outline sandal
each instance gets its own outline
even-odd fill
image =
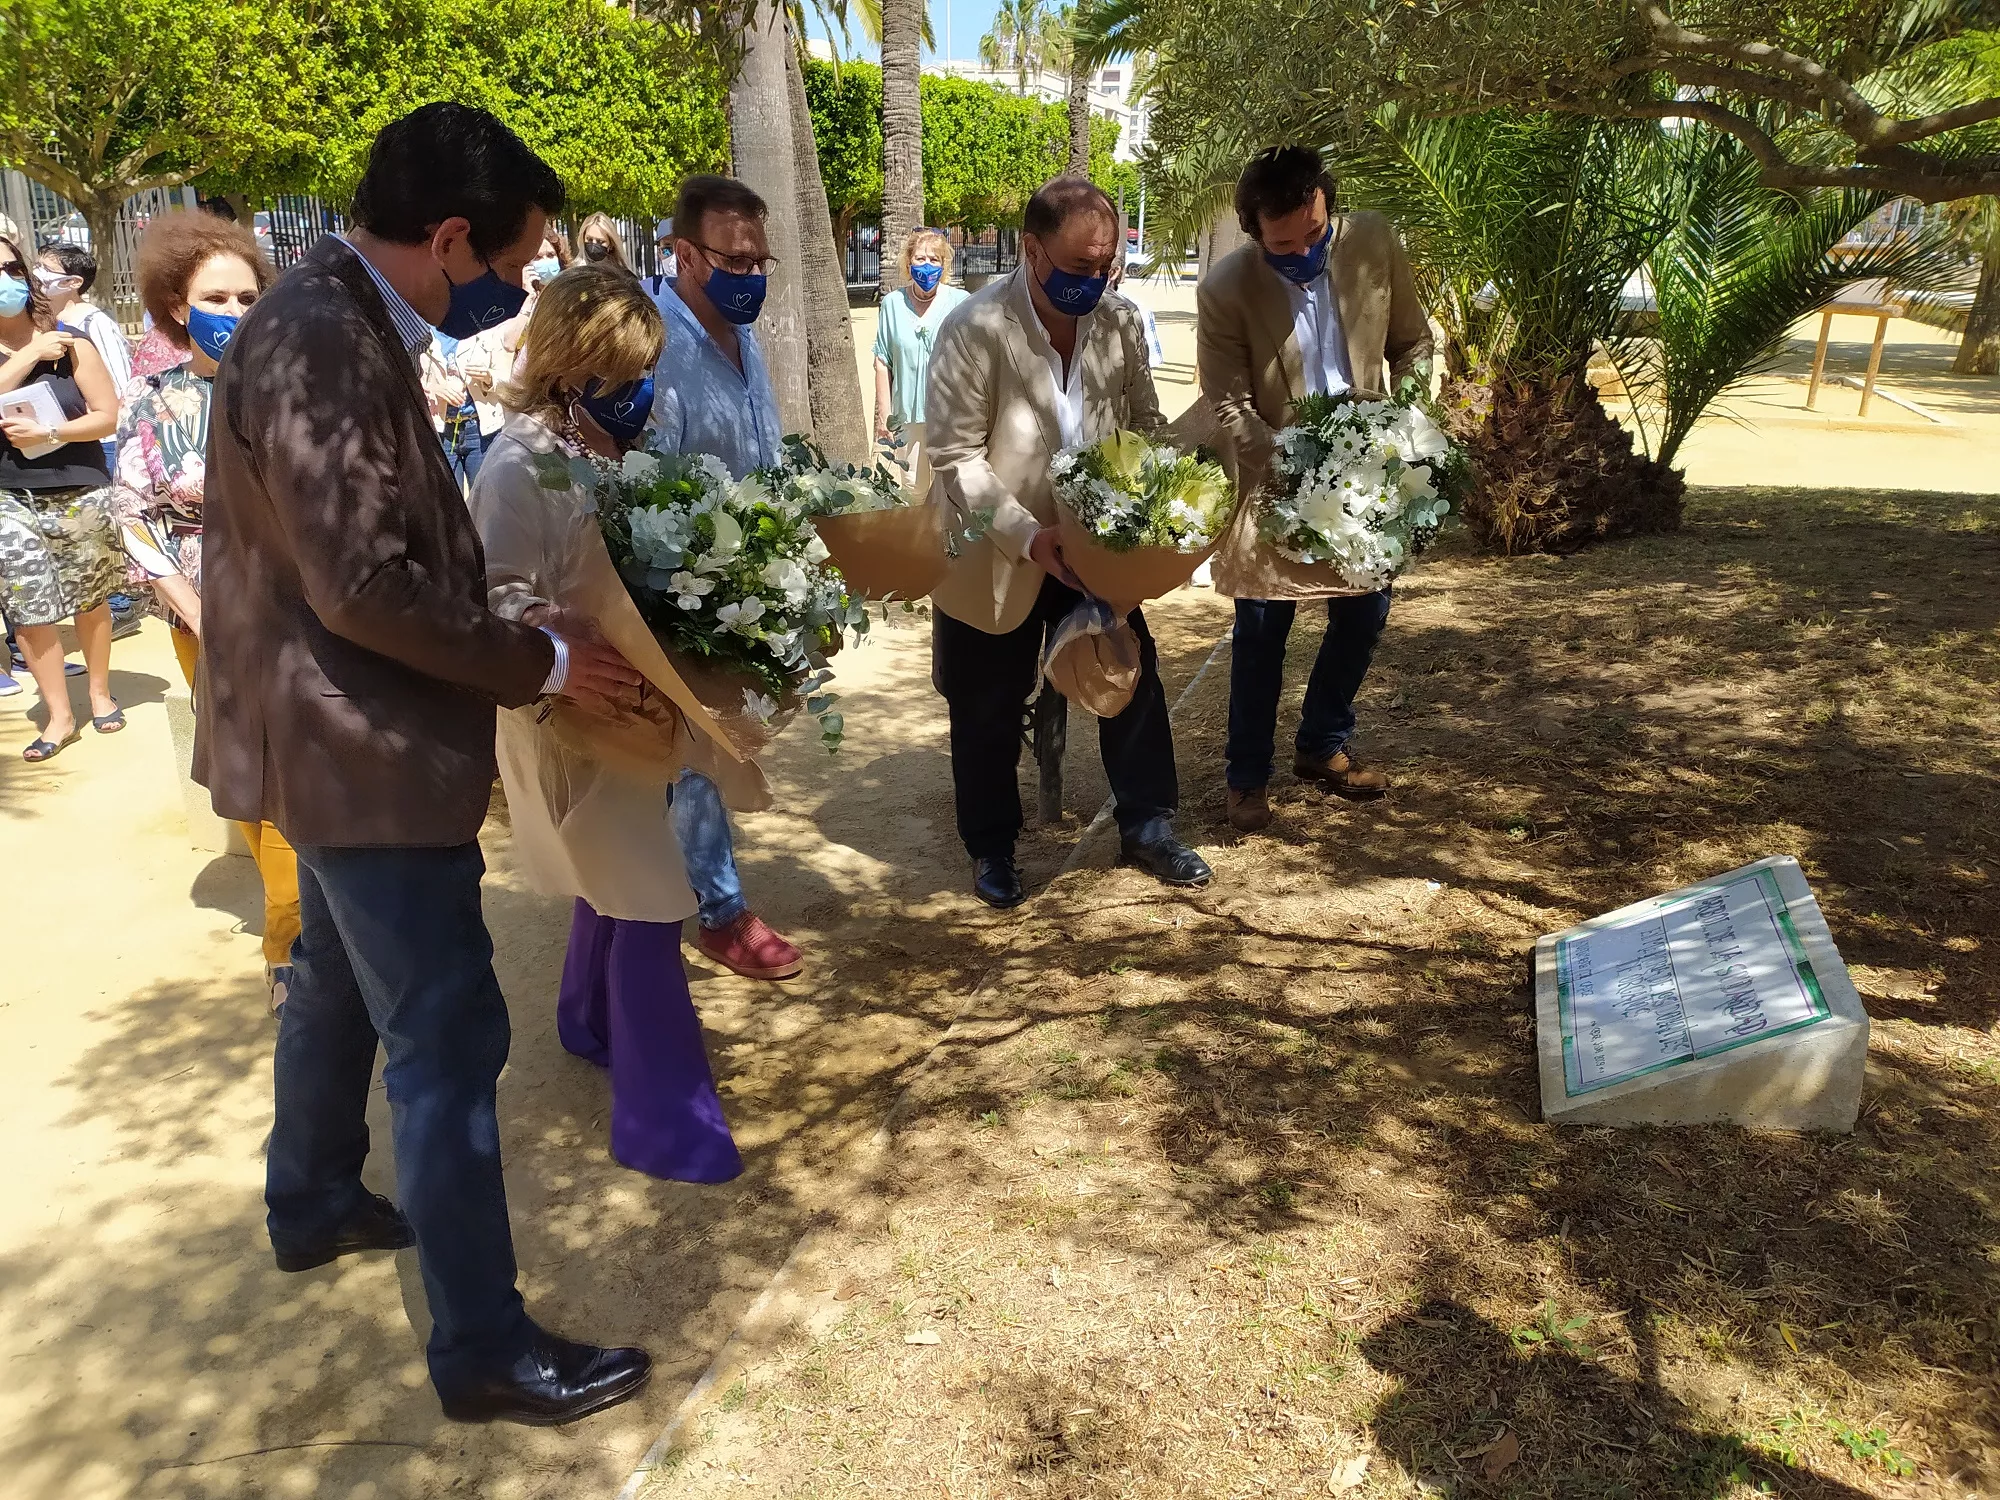
[[[80,730],[73,730],[62,741],[56,742],[39,737],[22,750],[22,758],[29,763],[43,763],[53,758],[63,750],[80,739]]]
[[[101,735],[119,732],[127,725],[122,709],[114,703],[114,708],[111,713],[101,716],[93,716],[91,721],[93,729]]]

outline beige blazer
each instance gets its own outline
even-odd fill
[[[1258,599],[1323,597],[1348,592],[1326,570],[1290,563],[1258,536],[1254,495],[1267,471],[1276,436],[1307,387],[1287,286],[1253,241],[1218,262],[1197,289],[1197,364],[1201,388],[1215,415],[1223,461],[1242,497],[1216,554],[1213,575],[1218,592],[1226,596]],[[1355,212],[1338,218],[1328,264],[1347,342],[1354,386],[1358,394],[1383,397],[1432,350],[1431,334],[1406,255],[1390,223],[1377,213]]]
[[[543,894],[584,898],[604,917],[669,924],[690,918],[697,910],[668,810],[664,775],[651,783],[583,754],[562,740],[533,704],[498,715],[497,760],[509,810],[516,855],[532,886]],[[548,490],[534,468],[537,455],[558,452],[556,433],[534,415],[514,415],[491,447],[471,492],[470,510],[485,550],[489,602],[495,614],[515,621],[533,604],[561,604],[566,580],[574,575],[576,550],[596,521],[589,495],[578,485]]]
[[[939,333],[929,366],[926,419],[935,495],[964,514],[991,510],[993,518],[981,540],[967,545],[932,599],[944,614],[989,633],[1006,634],[1028,618],[1046,575],[1026,554],[1034,533],[1056,519],[1048,466],[1062,445],[1048,340],[1032,304],[1026,266],[978,291],[948,317]],[[1134,305],[1108,294],[1093,313],[1081,319],[1075,358],[1082,363],[1084,441],[1093,442],[1120,428],[1155,434],[1164,426],[1151,375],[1141,321]]]

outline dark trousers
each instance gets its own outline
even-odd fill
[[[934,680],[947,701],[958,832],[973,858],[1011,853],[1023,823],[1017,774],[1026,704],[1038,681],[1045,634],[1081,601],[1082,596],[1050,576],[1025,622],[1005,634],[991,634],[939,613],[934,616]],[[1140,610],[1127,617],[1141,644],[1141,672],[1133,700],[1121,714],[1099,723],[1101,757],[1114,795],[1116,820],[1126,839],[1148,840],[1168,832],[1179,798],[1167,704],[1157,667],[1157,652]]]
[[[304,1247],[330,1235],[363,1197],[362,1170],[370,1144],[365,1114],[378,1038],[386,1050],[385,1078],[401,1207],[413,1226],[432,1319],[428,1356],[433,1376],[509,1363],[526,1349],[533,1330],[519,1295],[502,1174],[495,1088],[511,1039],[506,1005],[491,967],[492,946],[480,906],[481,850],[473,843],[449,848],[297,847],[302,932],[293,949],[293,977],[279,1027],[275,1059],[275,1117],[267,1158],[268,1229],[275,1247]]]
[[[1227,786],[1239,792],[1265,786],[1272,775],[1276,721],[1288,638],[1297,611],[1297,601],[1237,599],[1232,640],[1231,685],[1225,758]],[[1326,599],[1327,627],[1308,681],[1296,742],[1299,754],[1326,759],[1345,749],[1357,725],[1353,701],[1365,677],[1390,610],[1391,591]]]
[[[487,445],[480,432],[476,418],[468,412],[465,416],[454,415],[447,418],[442,440],[452,472],[468,493],[477,477]]]

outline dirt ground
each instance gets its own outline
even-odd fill
[[[2000,503],[1951,496],[1831,497],[1782,490],[1698,491],[1685,532],[1559,560],[1505,563],[1449,551],[1406,580],[1368,692],[1365,747],[1401,780],[1387,803],[1356,808],[1279,778],[1269,833],[1229,837],[1213,789],[1190,809],[1219,876],[1210,891],[1175,897],[1128,872],[1085,867],[1033,907],[1005,970],[917,1085],[879,1192],[827,1240],[793,1327],[730,1383],[643,1492],[650,1496],[1027,1496],[1478,1495],[1637,1497],[1974,1495],[2000,1483],[1991,1174],[1996,1142],[2000,828],[1990,770],[2000,741]],[[1812,880],[1875,1023],[1866,1111],[1854,1136],[1546,1128],[1539,1117],[1526,951],[1540,932],[1775,851],[1795,854]],[[1227,679],[1211,674],[1184,705],[1175,737],[1189,762],[1219,755]],[[1301,630],[1289,712],[1315,635]]]
[[[2000,382],[1985,382],[1951,431],[1884,430],[1763,413],[1753,434],[1716,423],[1688,446],[1695,482],[1862,486],[1837,493],[1703,490],[1686,533],[1552,564],[1442,555],[1407,581],[1365,703],[1367,745],[1402,781],[1390,803],[1358,811],[1281,786],[1273,833],[1239,843],[1221,825],[1218,765],[1226,650],[1184,705],[1177,731],[1188,835],[1218,866],[1212,891],[1177,902],[1110,863],[1101,840],[1025,915],[995,916],[968,898],[923,619],[898,617],[841,663],[849,739],[836,759],[795,734],[775,750],[779,809],[738,825],[751,895],[814,959],[802,981],[764,987],[689,965],[747,1174],[720,1189],[657,1184],[609,1162],[602,1075],[560,1051],[551,1014],[569,912],[523,887],[500,806],[486,828],[487,910],[515,1034],[500,1101],[514,1223],[530,1309],[571,1335],[645,1342],[660,1368],[644,1399],[561,1434],[446,1425],[422,1377],[423,1298],[411,1256],[356,1259],[298,1278],[270,1268],[260,1198],[272,1031],[260,993],[255,872],[187,846],[161,700],[176,671],[158,626],[116,646],[114,684],[132,727],[26,767],[34,693],[0,701],[0,845],[15,876],[0,948],[0,1132],[15,1154],[0,1212],[0,1465],[7,1497],[611,1497],[804,1234],[818,1230],[805,1320],[703,1409],[649,1494],[1315,1494],[1366,1456],[1365,1494],[1449,1490],[1519,1441],[1500,1479],[1524,1494],[1725,1493],[1674,1485],[1748,1464],[1799,1494],[1949,1494],[1990,1483],[1992,1091],[1994,502],[1896,490],[1991,491],[2000,448]],[[1854,1139],[1549,1132],[1535,1124],[1521,942],[1647,891],[1778,849],[1805,861],[1877,1022],[1868,1115]],[[1151,607],[1170,699],[1193,681],[1226,628],[1227,603],[1190,591]],[[1105,793],[1089,718],[1075,720],[1067,819],[1022,841],[1031,883],[1054,879]],[[1192,399],[1191,312],[1161,294],[1167,409]],[[1913,384],[1936,357],[1919,329],[1889,363]],[[866,1147],[907,1088],[882,1177]]]

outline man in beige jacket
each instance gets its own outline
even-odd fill
[[[1241,832],[1257,831],[1271,820],[1267,797],[1287,641],[1299,599],[1327,599],[1328,625],[1310,676],[1295,744],[1294,772],[1341,796],[1359,800],[1382,796],[1390,783],[1381,771],[1359,767],[1347,750],[1357,722],[1353,704],[1390,610],[1390,590],[1352,594],[1328,570],[1291,563],[1258,534],[1255,495],[1294,402],[1311,392],[1384,397],[1431,355],[1431,337],[1406,256],[1388,221],[1373,213],[1332,214],[1334,183],[1317,153],[1301,146],[1260,152],[1243,171],[1234,194],[1239,222],[1252,241],[1219,262],[1198,289],[1197,359],[1201,389],[1214,406],[1227,465],[1244,499],[1215,557],[1217,591],[1236,600],[1225,764],[1228,820]]]
[[[1012,851],[1023,821],[1016,776],[1025,706],[1037,680],[1045,635],[1082,600],[1079,583],[1061,558],[1049,466],[1058,450],[1086,445],[1120,428],[1148,432],[1163,427],[1137,311],[1121,299],[1101,300],[1120,247],[1119,218],[1106,194],[1082,179],[1058,178],[1037,191],[1024,213],[1021,266],[969,298],[945,322],[930,360],[926,414],[933,469],[948,499],[967,513],[991,513],[983,538],[967,548],[932,597],[936,606],[935,678],[948,703],[958,831],[976,866],[975,893],[990,906],[1009,908],[1026,899]],[[1100,724],[1099,740],[1121,834],[1121,857],[1171,885],[1206,885],[1210,867],[1171,830],[1179,796],[1167,707],[1154,644],[1139,609],[1128,616],[1141,644],[1141,677],[1129,707]]]

